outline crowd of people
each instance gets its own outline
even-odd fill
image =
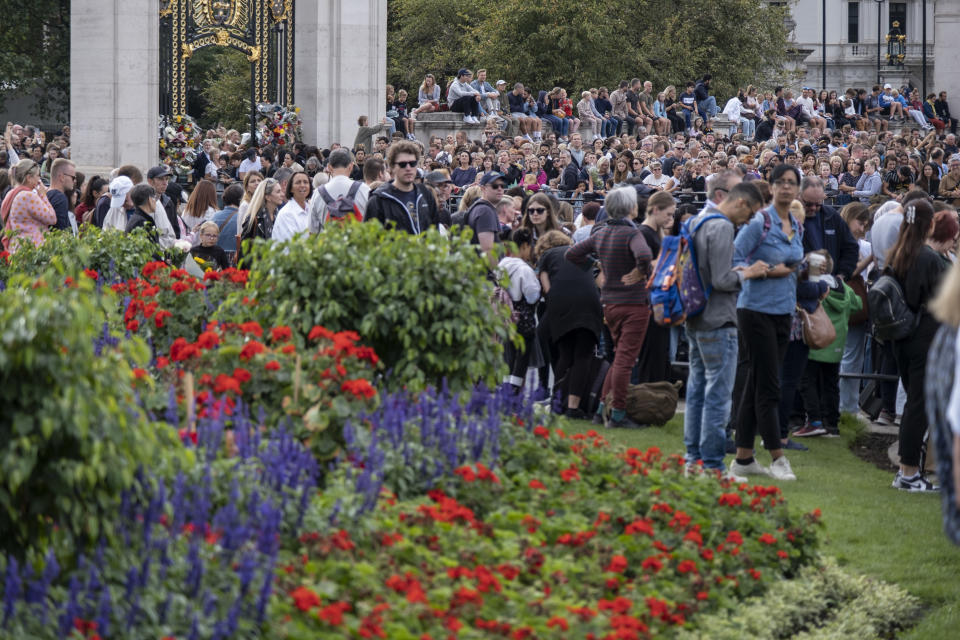
[[[82,176],[69,156],[68,126],[48,144],[37,129],[7,124],[0,160],[4,246],[14,252],[22,242],[41,243],[48,228],[82,234],[84,224],[130,231],[141,227],[163,248],[180,243],[207,264],[222,267],[242,261],[245,240],[286,241],[300,233],[321,233],[332,220],[353,216],[415,235],[437,228],[449,236],[467,228],[509,303],[523,345],[506,344],[507,382],[517,389],[546,385],[564,414],[626,428],[639,427],[625,412],[629,385],[682,378],[686,382],[685,441],[688,462],[734,477],[765,475],[787,480],[795,478],[786,452],[805,452],[804,438],[838,436],[842,411],[857,414],[867,372],[886,375],[875,392],[882,402],[879,422],[900,425],[900,466],[892,485],[912,493],[938,490],[924,472],[925,441],[924,378],[928,350],[938,328],[952,316],[936,311],[941,284],[957,257],[960,153],[945,91],[919,102],[915,89],[884,86],[843,92],[744,89],[720,106],[710,91],[711,76],[654,93],[652,83],[635,80],[582,91],[575,106],[563,88],[535,92],[462,69],[443,92],[431,75],[423,80],[415,107],[404,90],[390,92],[385,118],[373,127],[363,115],[354,145],[259,147],[235,131],[209,130],[188,179],[175,179],[172,166],[123,166],[104,176]],[[704,309],[679,326],[663,327],[652,320],[648,283],[664,237],[678,234],[684,224],[690,232],[702,279],[711,291]],[[883,273],[896,278],[917,321],[907,338],[882,341],[872,338],[867,291]],[[445,109],[463,113],[464,123],[483,125],[422,144],[413,136],[419,115]],[[804,316],[823,310],[835,329],[830,345],[812,349],[804,339]],[[739,128],[723,135],[712,130],[722,112]],[[588,403],[599,371],[603,371],[599,408]],[[764,466],[756,456],[758,434],[772,461]],[[673,365],[685,360],[688,374]]]

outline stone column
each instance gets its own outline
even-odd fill
[[[301,108],[305,142],[323,147],[337,141],[346,146],[352,146],[357,130],[357,117],[367,115],[373,124],[385,114],[386,54],[386,0],[325,0],[321,2],[297,2],[295,9],[294,103]]]
[[[936,0],[932,30],[934,38],[934,61],[932,73],[932,84],[928,84],[928,92],[947,91],[949,100],[956,105],[953,109],[960,109],[960,59],[960,52],[955,43],[960,30],[960,0]],[[928,34],[932,28],[928,23]]]
[[[72,0],[71,5],[71,85],[70,94],[71,154],[78,167],[89,175],[93,172],[103,173],[123,164],[133,164],[144,170],[158,163],[159,59],[159,0]]]

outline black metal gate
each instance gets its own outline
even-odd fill
[[[216,45],[233,48],[245,54],[250,63],[252,113],[258,103],[275,103],[286,106],[292,105],[294,99],[293,58],[294,36],[294,0],[160,0],[160,114],[164,116],[187,115],[187,63],[194,52],[204,47]]]

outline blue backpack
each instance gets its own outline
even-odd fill
[[[648,285],[654,321],[661,326],[678,326],[688,318],[702,313],[705,308],[711,292],[711,287],[702,282],[692,234],[696,232],[705,222],[717,218],[724,218],[722,214],[706,215],[691,231],[690,225],[693,219],[687,221],[681,226],[679,235],[665,237],[662,242],[661,249]]]

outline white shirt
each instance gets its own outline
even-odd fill
[[[734,96],[726,104],[722,112],[727,115],[728,119],[734,122],[738,122],[740,118],[742,104],[738,97]]]
[[[794,101],[802,106],[802,112],[809,117],[814,117],[816,116],[812,98],[806,97],[808,98],[800,97]]]
[[[290,239],[296,234],[308,230],[309,224],[309,214],[307,210],[299,206],[295,199],[290,199],[279,211],[274,225],[271,238],[275,241],[285,241]]]
[[[539,299],[541,291],[540,283],[533,269],[522,259],[515,257],[506,257],[500,260],[498,267],[508,275],[510,284],[508,290],[510,296],[513,301],[518,301],[523,297],[527,303],[532,304]]]
[[[260,172],[262,169],[261,161],[259,156],[256,156],[255,162],[252,162],[246,158],[243,159],[238,169],[238,174],[245,174],[252,171]]]
[[[659,179],[655,178],[654,174],[651,174],[644,178],[642,182],[643,184],[658,187],[664,187],[673,180],[669,177],[662,173],[661,174]]]
[[[354,181],[347,176],[339,175],[334,177],[322,186],[334,201],[348,193]],[[370,191],[369,187],[361,181],[361,185],[355,195],[354,203],[361,214],[365,214]],[[314,196],[310,204],[309,209],[311,216],[317,213],[321,213],[320,207],[325,207],[326,203],[319,192],[320,188],[314,191]]]

